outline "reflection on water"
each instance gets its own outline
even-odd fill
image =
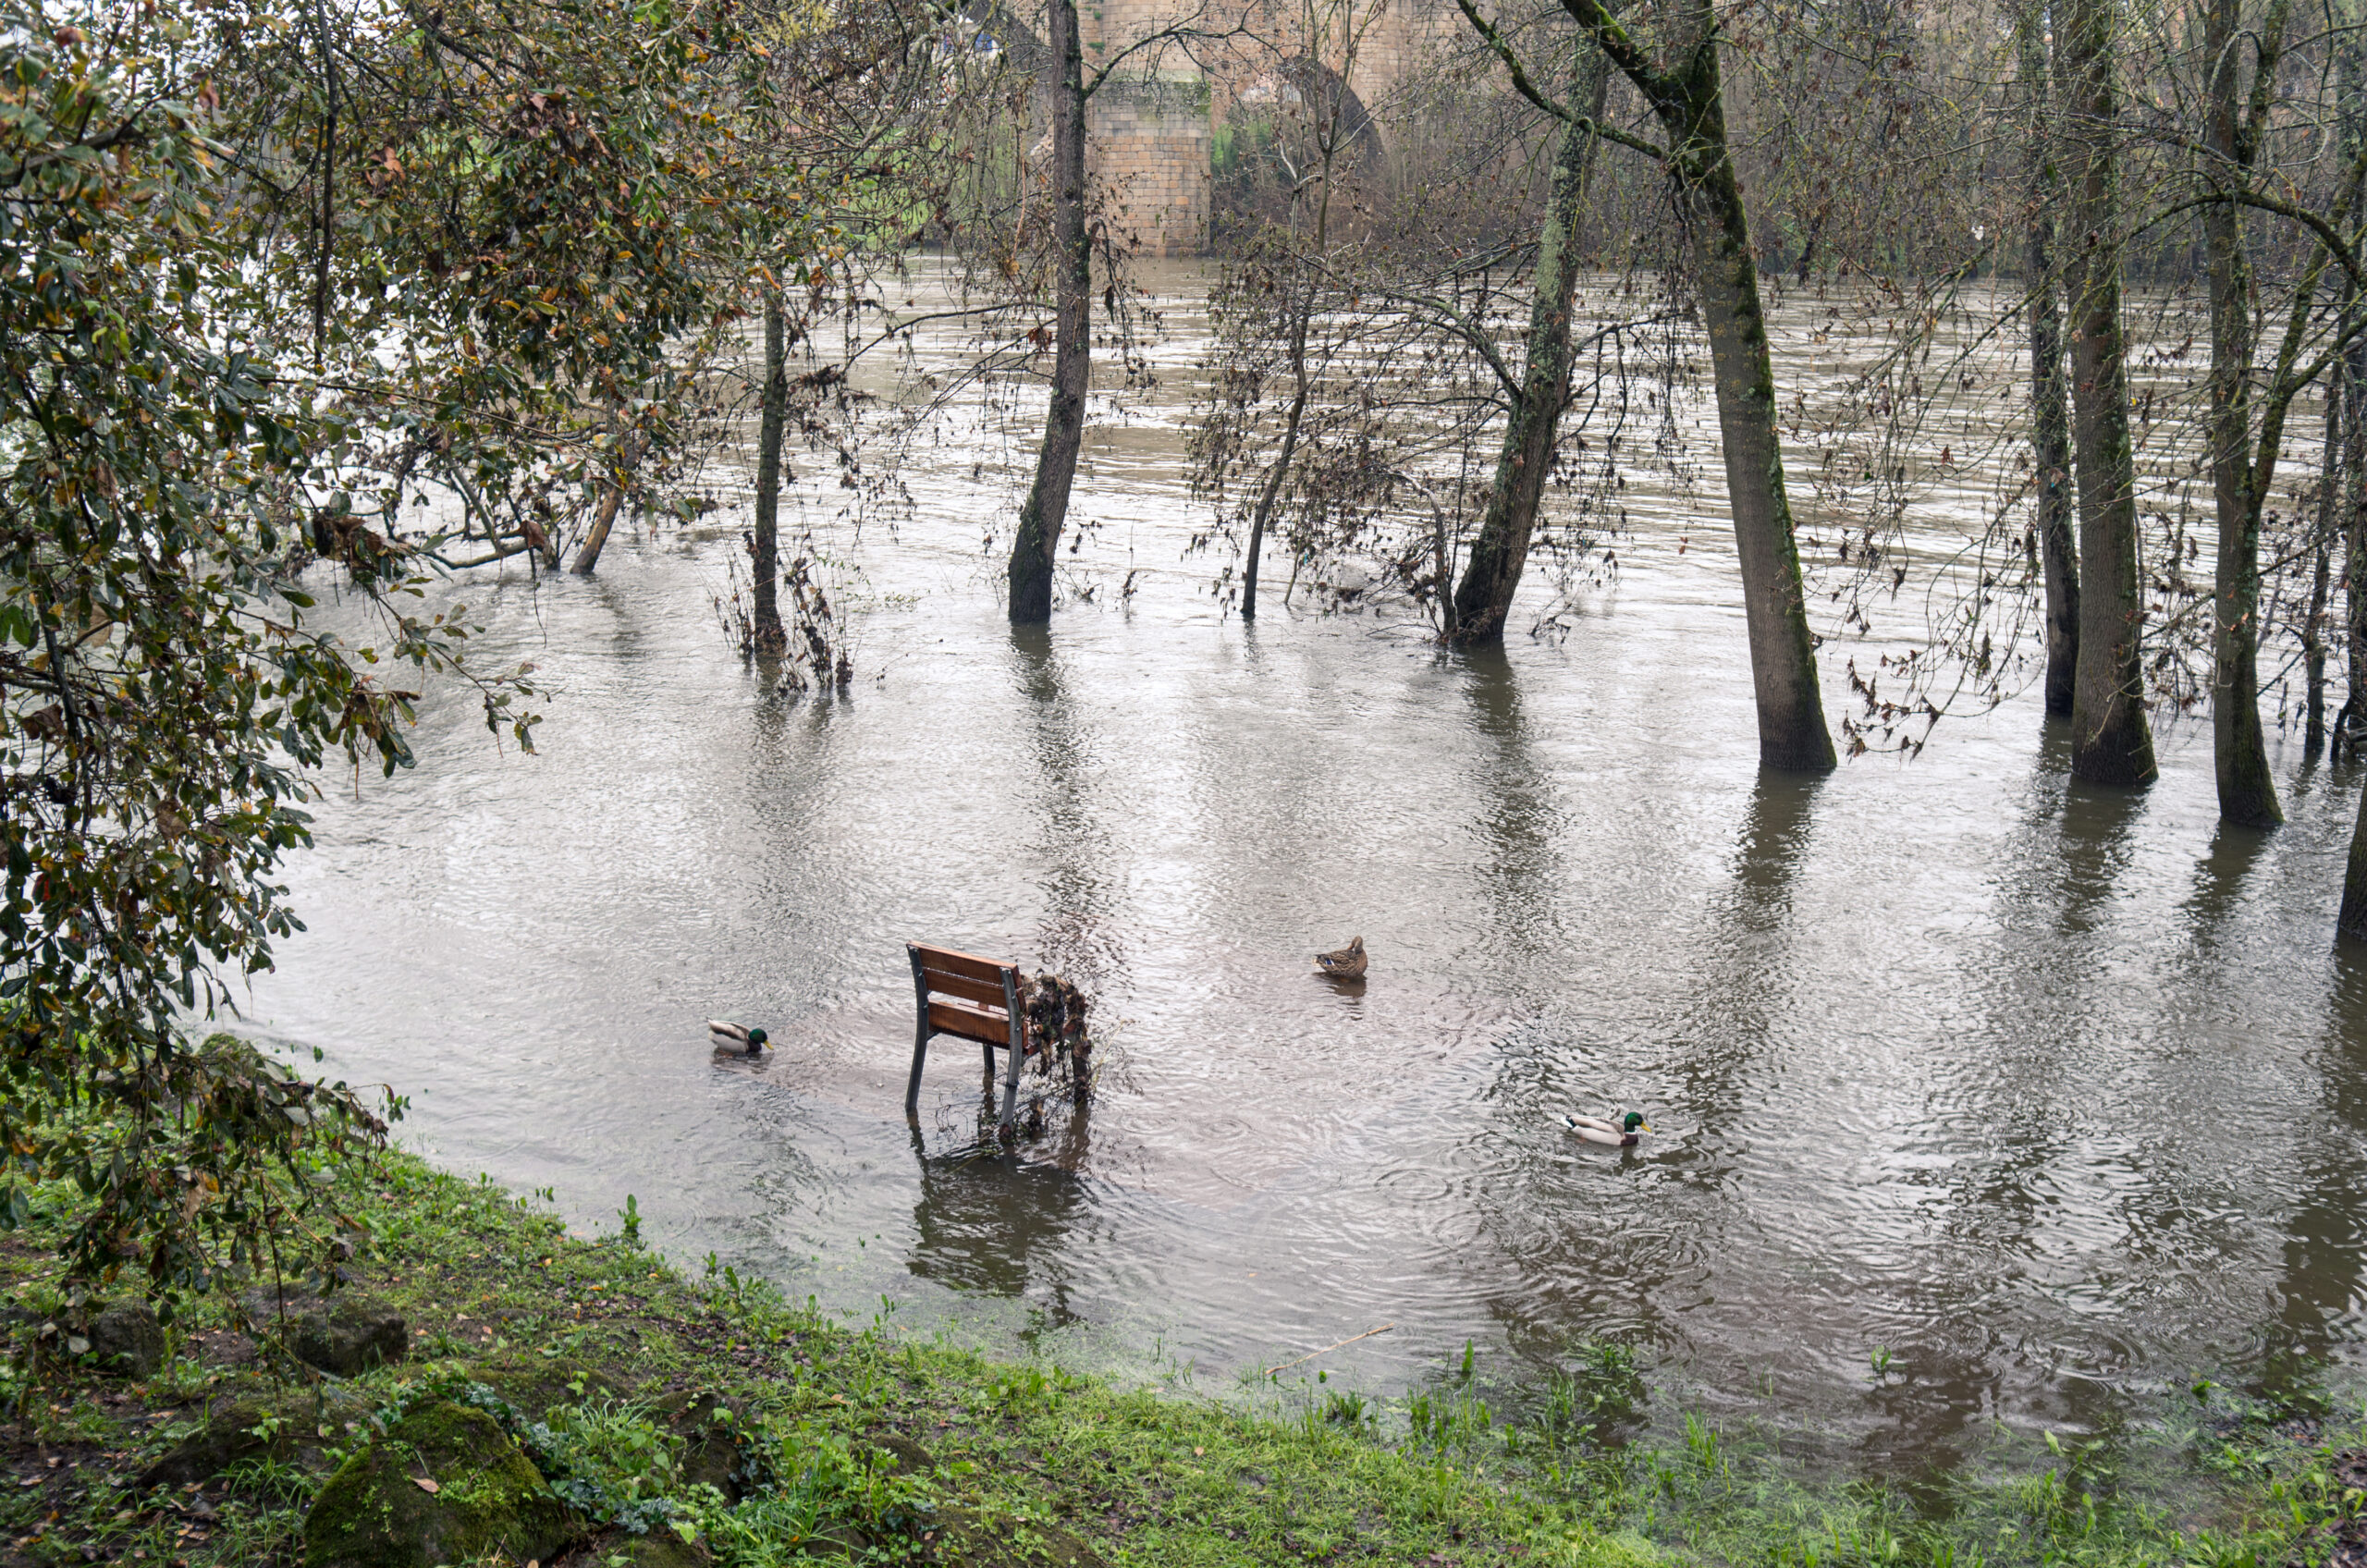
[[[1096,1216],[1089,1191],[1075,1173],[1089,1150],[1089,1113],[1079,1113],[1061,1130],[1055,1159],[1015,1159],[984,1148],[931,1154],[917,1133],[913,1141],[918,1178],[907,1265],[914,1276],[961,1291],[1026,1299],[1045,1328],[1061,1329],[1083,1320],[1073,1307],[1067,1259],[1089,1246]]]
[[[308,923],[250,1008],[270,1034],[414,1096],[411,1129],[450,1163],[558,1194],[588,1227],[636,1194],[650,1234],[861,1314],[894,1298],[900,1318],[1132,1370],[1158,1354],[1197,1367],[1210,1385],[1392,1322],[1316,1365],[1365,1388],[1405,1388],[1473,1346],[1496,1377],[1541,1372],[1597,1336],[1638,1343],[1689,1399],[1819,1428],[1870,1467],[1944,1463],[1997,1421],[2097,1427],[2194,1371],[2263,1380],[2293,1355],[2349,1357],[2360,1340],[2367,1175],[2367,971],[2326,944],[2359,775],[2324,765],[2293,776],[2290,825],[2269,837],[2216,830],[2207,733],[2166,726],[2159,785],[2140,794],[2068,785],[2067,736],[2029,701],[1941,729],[1916,763],[1869,756],[1818,782],[1759,773],[1733,568],[1683,494],[1635,495],[1617,593],[1588,606],[1564,641],[1449,659],[1377,615],[1226,620],[1180,553],[1190,526],[1169,401],[1096,450],[1077,504],[1098,525],[1078,569],[1145,573],[1132,601],[1071,606],[1047,634],[1005,626],[981,564],[974,449],[952,442],[911,475],[921,509],[891,543],[816,530],[863,563],[852,692],[785,703],[729,653],[706,609],[737,533],[614,542],[599,579],[472,584],[492,661],[533,658],[553,688],[539,757],[497,753],[458,692],[423,702],[415,773],[332,794],[289,881]],[[915,1138],[901,1118],[915,937],[1061,971],[1094,993],[1109,1068],[1096,1108],[1014,1158],[979,1153],[971,1057],[942,1044]],[[1576,1143],[1559,1117],[1637,1109],[1657,1130],[1631,1151]],[[713,1058],[705,1017],[766,1023],[779,1048],[761,1065]],[[1328,983],[1310,958],[1361,934],[1373,958],[1366,983]]]

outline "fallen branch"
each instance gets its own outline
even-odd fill
[[[1391,1330],[1394,1324],[1385,1324],[1275,1366],[1266,1368],[1265,1376],[1269,1377],[1344,1346]]]

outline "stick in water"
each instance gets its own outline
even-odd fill
[[[1265,1375],[1269,1377],[1344,1346],[1392,1330],[1394,1323],[1382,1325],[1281,1365],[1267,1368]]]

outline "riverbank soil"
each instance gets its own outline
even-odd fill
[[[1452,1378],[1392,1407],[1311,1383],[1290,1403],[1256,1408],[1085,1379],[898,1336],[887,1323],[834,1323],[723,1268],[690,1279],[624,1235],[584,1241],[535,1204],[393,1153],[335,1171],[371,1229],[348,1287],[326,1304],[303,1293],[193,1303],[158,1327],[127,1291],[114,1304],[69,1304],[58,1288],[56,1231],[75,1212],[70,1191],[44,1190],[30,1227],[0,1234],[0,1308],[12,1347],[0,1435],[0,1565],[538,1564],[540,1568],[766,1568],[796,1562],[1001,1564],[1564,1563],[1612,1568],[1695,1562],[1960,1568],[1975,1563],[2311,1565],[2361,1558],[2364,1464],[2351,1449],[2359,1425],[2322,1403],[2300,1416],[2202,1390],[2189,1426],[2152,1435],[2142,1464],[2121,1439],[2048,1440],[2038,1466],[1913,1489],[1787,1479],[1780,1461],[1688,1419],[1681,1450],[1620,1439],[1642,1390],[1621,1355],[1600,1354],[1509,1418]]]

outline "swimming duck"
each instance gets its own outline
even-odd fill
[[[761,1027],[751,1028],[735,1023],[709,1020],[707,1024],[714,1045],[719,1049],[735,1049],[751,1056],[761,1054],[767,1041],[767,1032]]]
[[[1366,974],[1367,960],[1362,937],[1357,935],[1345,948],[1316,955],[1317,971],[1331,977],[1347,979],[1361,978]]]
[[[1652,1131],[1640,1113],[1630,1111],[1617,1124],[1597,1118],[1567,1114],[1562,1118],[1566,1127],[1586,1141],[1617,1146],[1632,1146],[1639,1142],[1638,1133]]]

